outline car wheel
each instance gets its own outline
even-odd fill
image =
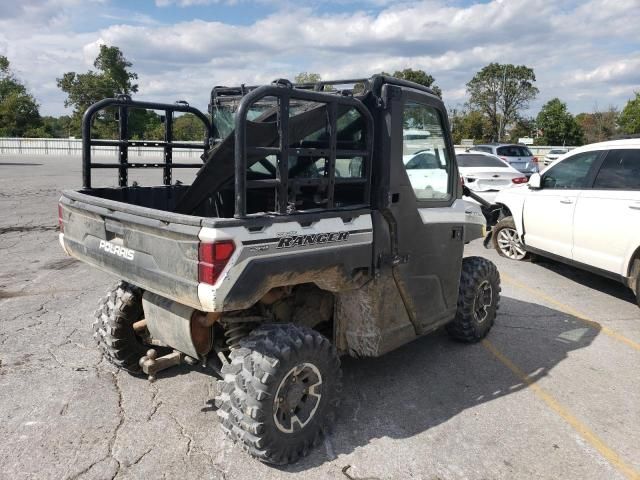
[[[525,260],[529,255],[525,247],[515,226],[514,217],[508,216],[499,221],[494,228],[493,239],[493,244],[495,249],[501,256],[515,260]]]

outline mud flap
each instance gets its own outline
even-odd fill
[[[492,228],[488,230],[488,231],[485,238],[484,239],[483,244],[486,249],[492,249],[491,241],[493,236],[493,228]]]

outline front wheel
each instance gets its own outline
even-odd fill
[[[515,260],[524,260],[528,257],[528,253],[525,249],[524,245],[516,228],[513,217],[508,216],[499,221],[494,228],[493,237],[493,244],[495,249],[501,256]]]
[[[240,342],[240,347],[231,351],[230,363],[222,367],[223,381],[221,392],[216,399],[222,428],[231,439],[239,443],[253,456],[266,463],[279,464],[291,463],[304,456],[318,443],[322,435],[332,422],[338,405],[341,386],[340,362],[336,351],[327,338],[312,329],[290,324],[271,324],[258,327]]]
[[[498,308],[501,290],[499,273],[495,265],[490,261],[480,257],[468,257],[463,259],[456,316],[452,322],[447,325],[447,332],[453,338],[460,341],[469,343],[478,342],[487,335],[494,323]]]

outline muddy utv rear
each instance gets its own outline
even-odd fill
[[[480,208],[464,201],[443,102],[426,87],[384,76],[365,79],[294,86],[284,80],[262,87],[214,88],[211,98],[211,119],[197,111],[203,125],[203,142],[197,145],[175,142],[171,136],[174,112],[195,111],[185,104],[157,104],[133,101],[127,97],[103,100],[88,110],[83,121],[83,190],[63,192],[60,203],[61,243],[67,253],[123,279],[101,304],[94,323],[95,336],[107,359],[119,367],[154,378],[160,370],[179,363],[202,364],[219,375],[218,413],[223,430],[255,457],[269,463],[286,464],[306,455],[332,423],[338,411],[341,386],[340,356],[380,356],[442,326],[458,341],[475,342],[486,336],[494,322],[500,294],[500,278],[493,263],[478,257],[463,258],[464,243],[483,236],[486,221]],[[154,144],[165,151],[162,163],[129,162],[129,150],[142,144],[128,138],[126,117],[130,108],[164,109],[165,140]],[[121,134],[118,140],[91,139],[91,119],[103,108],[118,108]],[[128,171],[133,168],[162,168],[163,186],[128,186]],[[96,168],[118,169],[118,188],[94,188],[91,172]],[[115,145],[119,150],[118,163],[95,162],[91,155],[94,146]],[[200,148],[203,152],[203,165],[176,163],[175,149]],[[173,168],[200,168],[192,184],[174,184]]]

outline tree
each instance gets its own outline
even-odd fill
[[[486,117],[480,112],[476,110],[465,110],[459,111],[455,109],[450,112],[450,120],[453,140],[455,144],[460,144],[463,139],[472,139],[476,143],[481,143],[489,140],[490,134],[490,126]]]
[[[15,77],[10,68],[10,63],[7,57],[0,55],[0,136],[22,137],[21,136],[37,134],[37,130],[42,124],[39,112],[39,107],[33,96],[29,94],[25,86]]]
[[[621,113],[619,117],[619,124],[625,134],[640,134],[640,91],[635,93],[635,98],[628,101]]]
[[[442,91],[439,86],[435,85],[435,78],[431,75],[422,70],[414,70],[410,68],[405,68],[407,69],[395,71],[392,76],[397,78],[402,79],[416,83],[432,89],[434,93],[440,97],[442,97]],[[390,75],[385,72],[380,72],[385,75]]]
[[[530,101],[536,97],[538,90],[534,84],[536,80],[534,70],[524,65],[518,65],[491,63],[480,70],[467,84],[467,91],[470,98],[469,102],[470,106],[480,111],[487,116],[491,126],[493,138],[500,141],[504,138],[506,127],[516,121],[520,114],[520,111],[527,108]]]
[[[316,83],[321,81],[321,76],[317,73],[305,72],[301,72],[296,75],[294,79],[294,83],[298,84],[307,83]]]
[[[521,117],[516,120],[512,127],[509,131],[509,141],[513,143],[517,143],[520,138],[527,137],[534,138],[537,130],[537,126],[536,122],[533,118]]]
[[[98,71],[89,70],[85,73],[67,72],[57,79],[57,86],[68,95],[64,107],[74,107],[73,118],[78,130],[82,115],[87,108],[94,103],[105,98],[113,97],[119,94],[129,94],[138,92],[138,85],[132,82],[138,78],[137,74],[129,71],[132,63],[127,60],[120,49],[114,46],[101,45],[99,54],[94,62],[94,66]],[[99,136],[114,137],[117,133],[117,127],[113,110],[98,115],[94,126]]]
[[[189,112],[184,114],[174,120],[174,138],[183,141],[203,141],[205,132],[203,122],[197,117]]]
[[[542,130],[543,138],[543,142],[547,145],[582,145],[583,141],[583,133],[582,129],[571,113],[567,111],[567,105],[558,98],[553,98],[543,106],[537,117],[537,127]]]
[[[609,106],[607,110],[601,111],[596,104],[593,113],[581,113],[576,116],[576,120],[583,130],[586,143],[593,143],[607,140],[616,136],[619,132],[618,121],[620,114],[618,110],[615,106]]]

